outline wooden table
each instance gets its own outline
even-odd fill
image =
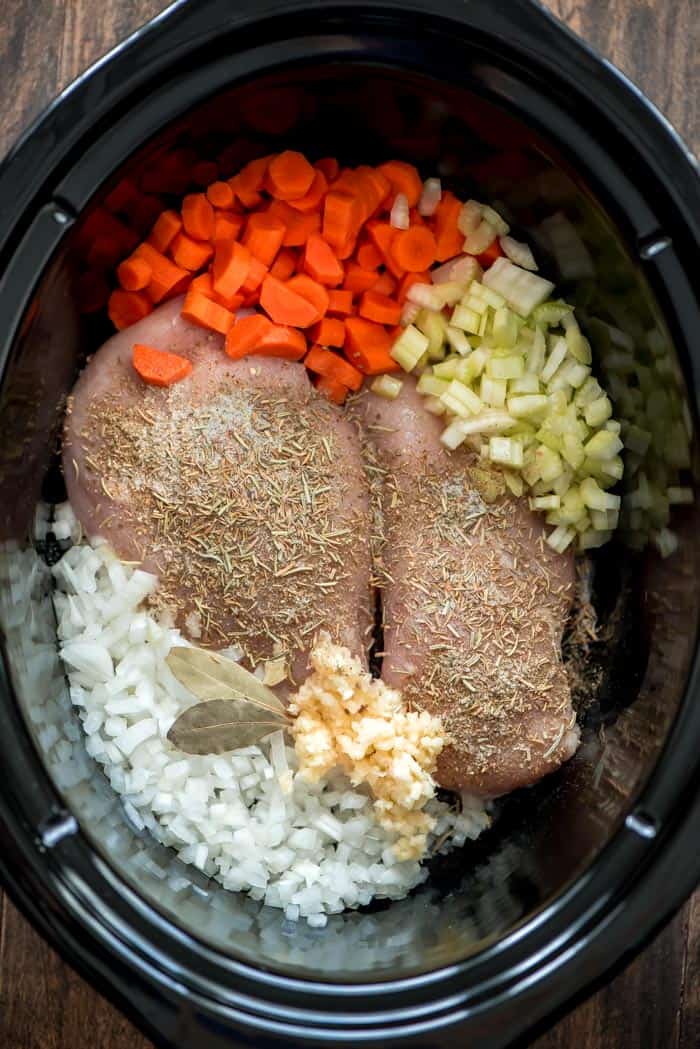
[[[698,891],[649,948],[618,977],[536,1042],[535,1049],[695,1049],[700,1046],[700,895]],[[3,31],[0,35],[0,80],[3,102],[0,117],[0,156],[54,95],[98,57],[165,6],[163,0],[47,0],[0,0]],[[0,890],[0,1049],[149,1049],[150,1043],[72,971],[34,932]],[[692,0],[546,0],[551,10],[631,76],[677,127],[696,151],[700,153],[700,4]]]

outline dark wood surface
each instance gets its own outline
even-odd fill
[[[596,994],[535,1043],[539,1049],[700,1049],[700,895],[699,891],[640,957],[604,989]],[[0,82],[2,105],[0,112],[0,157],[20,132],[66,84],[117,42],[166,6],[159,0],[0,0]],[[0,892],[0,1049],[150,1049],[150,1043],[52,952]],[[677,127],[696,152],[700,152],[700,0],[546,0],[552,11],[632,77]]]

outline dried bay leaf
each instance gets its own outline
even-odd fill
[[[239,664],[212,651],[188,646],[178,646],[171,649],[166,661],[174,676],[200,700],[229,699],[243,698],[273,712],[285,714],[285,706],[271,689]]]
[[[285,715],[261,708],[258,704],[238,698],[208,700],[190,707],[177,718],[168,733],[168,739],[175,746],[186,753],[197,755],[210,755],[219,754],[256,743],[269,734],[286,726],[289,722]]]

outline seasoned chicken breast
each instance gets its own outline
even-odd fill
[[[441,716],[453,740],[439,758],[437,780],[442,786],[494,797],[534,782],[572,756],[579,739],[561,654],[561,638],[573,593],[573,556],[556,554],[544,541],[543,520],[528,509],[527,502],[508,495],[501,473],[485,466],[469,451],[448,452],[438,440],[444,423],[426,411],[412,379],[406,379],[398,399],[391,401],[364,392],[352,407],[367,438],[368,467],[377,501],[374,542],[375,577],[382,590],[384,632],[382,676],[387,683],[401,688],[408,703]]]
[[[368,490],[356,430],[341,410],[315,393],[303,365],[260,356],[233,362],[223,353],[223,339],[185,322],[180,316],[181,300],[173,300],[136,325],[112,337],[88,362],[73,391],[65,425],[63,464],[69,499],[87,535],[107,538],[122,559],[138,561],[161,578],[153,603],[192,637],[217,648],[239,645],[251,666],[282,655],[295,682],[306,676],[308,649],[321,628],[362,657],[371,636]],[[167,389],[146,385],[131,366],[131,351],[136,342],[179,353],[194,362],[191,376]]]

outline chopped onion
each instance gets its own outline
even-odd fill
[[[489,221],[483,219],[474,231],[467,234],[464,241],[463,250],[474,255],[479,255],[485,251],[493,242],[496,238],[496,231]]]
[[[465,237],[474,232],[480,224],[482,219],[482,209],[480,204],[473,200],[468,200],[461,208],[457,223],[458,229]]]
[[[421,307],[438,312],[443,308],[443,301],[437,289],[433,285],[424,283],[415,283],[408,289],[407,296],[408,301],[415,303]]]
[[[396,196],[390,212],[390,225],[396,229],[405,230],[409,229],[410,223],[409,207],[406,195],[399,192]]]
[[[432,216],[435,212],[442,196],[441,182],[439,178],[429,178],[424,183],[423,190],[417,206],[418,213],[423,216]]]
[[[536,271],[538,267],[529,245],[518,241],[508,235],[504,235],[499,238],[500,246],[506,257],[515,264],[528,271]]]
[[[400,321],[400,325],[406,327],[414,322],[420,312],[421,308],[418,304],[410,301],[406,301],[403,306]]]
[[[507,258],[499,257],[484,274],[483,284],[502,295],[508,304],[520,315],[526,317],[550,295],[554,287],[553,283],[515,265]]]
[[[482,271],[477,259],[470,255],[464,254],[454,258],[435,268],[431,273],[431,279],[434,284],[440,284],[450,281],[456,281],[467,286],[474,280],[480,279]]]

